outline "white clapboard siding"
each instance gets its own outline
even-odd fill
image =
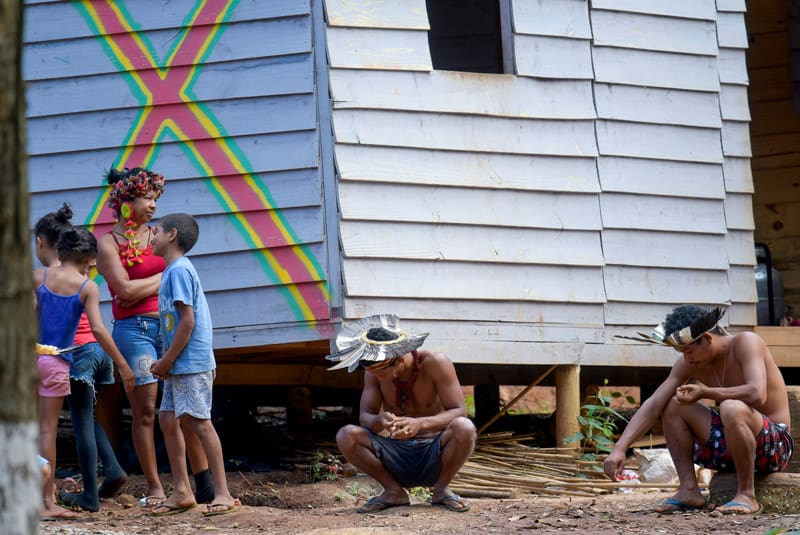
[[[486,265],[461,262],[426,261],[408,260],[404,261],[349,259],[345,258],[343,263],[346,289],[349,296],[379,297],[388,295],[404,298],[439,299],[477,299],[503,301],[548,301],[598,303],[605,301],[601,267],[572,267],[537,265],[520,266],[514,265]]]
[[[489,362],[499,365],[549,365],[553,364],[564,365],[580,364],[580,355],[584,343],[552,342],[509,342],[485,341],[442,338],[446,333],[432,333],[426,340],[425,347],[430,350],[444,353],[456,362],[467,364],[473,363],[477,364]]]
[[[589,18],[588,3],[584,0],[513,0],[512,7],[513,30],[516,34],[523,34],[545,36],[568,37],[580,39],[590,39],[592,35]]]
[[[752,329],[753,325],[757,325],[757,313],[756,304],[750,303],[732,303],[728,308],[727,315],[729,319],[728,320],[732,326],[741,326],[748,329]]]
[[[749,158],[733,157],[725,156],[723,164],[723,171],[725,179],[725,189],[729,192],[754,194],[752,171]]]
[[[336,68],[408,70],[413,71],[431,71],[432,67],[427,35],[426,31],[412,30],[395,30],[352,28],[338,28],[328,26],[327,31],[327,41],[329,58],[331,67]]]
[[[722,167],[716,164],[674,161],[667,163],[660,160],[601,156],[598,160],[599,177],[602,190],[606,192],[638,193],[648,195],[663,195],[681,197],[725,199],[725,187]]]
[[[618,331],[618,335],[635,336],[637,331],[647,334],[651,332],[655,326],[661,323],[669,312],[675,307],[684,303],[678,302],[666,302],[662,303],[652,302],[609,302],[603,305],[605,324],[609,326],[622,326],[622,330]],[[637,342],[614,338],[615,344],[632,344]]]
[[[344,69],[336,69],[331,74],[331,88],[336,98],[333,104],[335,109],[367,109],[462,113],[517,118],[564,119],[593,119],[596,115],[593,102],[591,81],[538,80],[510,75],[485,74],[450,71],[434,71],[427,73],[396,71],[364,71]]]
[[[752,196],[748,194],[743,194],[729,193],[724,202],[725,208],[725,212],[728,228],[742,230],[751,230],[755,229],[752,204]]]
[[[86,25],[80,9],[76,9],[76,3],[63,1],[43,2],[35,6],[33,1],[27,0],[25,10],[24,39],[26,43],[61,40],[83,37],[95,37]],[[139,27],[151,29],[179,29],[185,27],[187,15],[197,8],[196,0],[137,0],[125,3],[126,12],[135,19]],[[228,11],[226,21],[237,22],[260,19],[293,17],[310,14],[310,0],[296,0],[289,2],[282,0],[260,0],[256,2],[236,2],[235,9]]]
[[[722,148],[725,156],[733,156],[748,157],[752,156],[749,132],[749,123],[745,122],[723,121],[722,133]]]
[[[602,247],[606,265],[622,265],[660,267],[665,266],[698,269],[727,269],[728,261],[725,237],[718,235],[697,235],[691,236],[670,232],[640,231],[630,230],[604,229],[602,233]]]
[[[714,0],[671,0],[667,2],[661,0],[592,0],[592,9],[602,9],[660,15],[683,18],[706,20],[715,20],[717,15],[716,6]]]
[[[236,139],[237,147],[248,155],[251,167],[255,173],[289,170],[315,167],[318,162],[319,146],[316,131],[299,131],[301,132],[280,133],[240,137]],[[103,184],[103,172],[118,155],[118,148],[59,154],[52,154],[28,157],[29,188],[32,193],[53,190],[53,177],[63,172],[64,167],[70,169],[71,179],[70,188],[94,188]],[[169,189],[172,178],[188,178],[197,176],[197,171],[182,149],[180,144],[166,140],[159,144],[159,172],[166,177],[166,188]],[[204,140],[195,143],[200,146],[206,143],[216,143],[216,140]]]
[[[285,324],[303,327],[307,330],[307,325],[299,324],[290,307],[286,306],[285,287],[277,286],[265,286],[261,287],[251,287],[244,291],[238,290],[211,292],[207,290],[206,295],[209,307],[213,314],[213,322],[215,330],[225,328],[247,329],[249,327],[262,327],[273,324],[280,327]],[[248,344],[250,346],[259,346],[271,343],[286,343],[284,338]],[[304,287],[318,286],[320,282],[311,282],[297,285],[298,292],[302,292]],[[209,273],[197,273],[204,285],[209,277]],[[313,332],[315,340],[319,340],[320,332]],[[216,268],[217,276],[225,271]]]
[[[343,143],[472,151],[575,156],[593,156],[597,155],[593,121],[567,121],[500,118],[436,114],[432,113],[346,110],[336,110],[334,114],[336,142]]]
[[[731,266],[728,272],[728,284],[730,288],[732,301],[740,303],[758,303],[758,296],[756,290],[756,285],[753,266]]]
[[[723,84],[731,84],[746,85],[750,82],[746,64],[745,50],[741,49],[725,48],[721,48],[717,57],[719,82]]]
[[[606,331],[596,326],[582,326],[546,325],[538,323],[529,324],[521,322],[474,322],[431,320],[410,320],[402,319],[402,326],[410,332],[421,333],[428,332],[433,336],[438,334],[439,338],[470,340],[480,343],[493,341],[503,343],[511,342],[588,343],[603,343],[607,341]],[[426,339],[426,348],[428,343]]]
[[[720,12],[717,16],[717,37],[720,48],[748,48],[749,44],[745,23],[744,13],[724,12]]]
[[[448,260],[488,263],[552,264],[603,266],[603,253],[601,249],[599,231],[578,231],[489,227],[477,229],[473,226],[456,225],[402,224],[394,222],[354,221],[342,221],[341,234],[345,257],[351,258],[376,258]],[[479,232],[480,240],[475,239]]]
[[[701,56],[596,46],[592,48],[595,76],[595,80],[599,82],[703,91],[718,91],[721,78],[717,70],[718,58],[711,56]]]
[[[425,30],[429,29],[425,0],[393,0],[388,2],[368,0],[325,0],[326,17],[329,26],[399,29],[412,29]]]
[[[421,300],[402,298],[380,297],[352,297],[345,301],[344,317],[358,318],[390,311],[402,319],[451,320],[511,322],[549,324],[566,324],[584,326],[591,325],[596,326],[604,324],[603,315],[603,305],[596,303],[574,303],[507,301],[500,306],[495,302],[470,299],[448,300]]]
[[[594,83],[597,118],[664,124],[719,128],[721,124],[718,94],[711,92],[686,91],[673,89]]]
[[[739,121],[748,121],[751,119],[748,101],[747,87],[741,85],[721,84],[719,96],[721,115],[724,120]]]
[[[605,155],[715,163],[722,163],[719,136],[719,130],[713,129],[684,127],[671,125],[657,125],[605,120],[597,120],[597,141],[600,154]]]
[[[752,266],[756,264],[753,234],[752,230],[743,230],[729,229],[725,236],[728,253],[728,257],[730,265],[747,265]]]
[[[342,220],[426,222],[432,224],[446,223],[476,225],[581,230],[599,230],[601,226],[599,207],[595,195],[562,193],[490,190],[475,190],[464,188],[427,187],[423,186],[361,183],[341,183],[339,191]],[[374,199],[390,199],[395,202],[378,203]]]
[[[614,193],[602,193],[600,200],[604,229],[615,228],[682,232],[691,233],[706,233],[723,235],[726,231],[726,224],[723,202],[718,200],[660,197]]]
[[[746,0],[716,0],[716,4],[718,12],[745,12],[747,9]]]
[[[591,14],[593,41],[594,45],[680,53],[715,56],[717,52],[717,30],[713,21],[677,18],[592,9]]]
[[[596,164],[594,158],[582,158],[551,156],[537,156],[472,152],[460,152],[394,147],[376,147],[346,144],[339,144],[336,151],[337,165],[342,180],[365,181],[383,181],[408,184],[422,184],[497,189],[539,190],[548,191],[599,192]]]
[[[515,72],[521,76],[526,76],[546,78],[591,79],[593,75],[590,41],[558,37],[522,35],[514,35]]]
[[[730,294],[726,271],[695,270],[679,269],[606,266],[602,272],[608,301],[651,302],[673,303],[677,301],[690,303],[703,302],[728,301]]]

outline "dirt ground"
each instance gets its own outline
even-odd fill
[[[259,533],[333,535],[433,534],[520,533],[568,533],[617,534],[629,533],[756,534],[778,534],[800,529],[800,515],[768,515],[748,516],[701,513],[661,515],[650,512],[653,506],[671,494],[666,492],[649,492],[615,493],[591,498],[545,497],[530,494],[518,499],[473,499],[473,509],[464,513],[454,513],[427,503],[423,496],[411,496],[411,506],[393,508],[376,514],[357,514],[353,508],[381,490],[374,481],[362,475],[312,483],[303,483],[307,474],[298,472],[229,473],[228,479],[232,492],[243,504],[237,511],[223,516],[203,517],[201,506],[184,513],[158,518],[151,516],[146,509],[135,504],[144,489],[141,477],[133,477],[117,498],[103,502],[99,513],[83,513],[80,521],[44,522],[39,533],[65,535],[192,534],[197,533],[250,534]],[[164,484],[169,486],[169,476],[163,476]]]

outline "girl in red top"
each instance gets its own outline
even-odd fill
[[[117,220],[111,231],[98,239],[97,269],[107,282],[112,298],[112,311],[114,322],[112,337],[136,375],[136,387],[127,396],[133,412],[132,432],[133,444],[147,484],[147,492],[140,504],[147,506],[159,505],[165,498],[165,492],[158,476],[154,438],[155,406],[158,390],[158,380],[150,373],[150,367],[162,354],[158,298],[161,275],[166,266],[164,260],[152,253],[153,228],[147,225],[156,212],[156,201],[164,191],[164,177],[147,169],[136,168],[120,170],[112,169],[106,178],[111,188],[108,200]],[[206,458],[196,436],[184,430],[187,451],[195,476],[198,502],[202,503],[213,499],[214,494]]]

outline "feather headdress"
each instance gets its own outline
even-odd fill
[[[719,307],[715,307],[697,319],[689,325],[683,328],[666,335],[663,323],[657,325],[650,335],[638,332],[636,337],[630,336],[616,335],[617,338],[621,338],[669,346],[675,348],[682,347],[692,343],[699,339],[702,335],[718,327],[724,335],[728,333],[719,323],[726,311]]]
[[[415,350],[421,346],[429,333],[415,334],[401,330],[397,316],[390,314],[381,314],[367,317],[343,325],[336,339],[337,352],[328,355],[326,359],[337,363],[328,370],[347,368],[348,372],[352,372],[360,366],[370,366],[399,357]],[[390,340],[383,340],[373,339],[368,335],[377,328],[386,331],[397,337]]]

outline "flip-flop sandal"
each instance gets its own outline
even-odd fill
[[[206,517],[222,515],[234,512],[238,509],[238,500],[232,504],[216,503],[206,504],[206,510],[202,513],[204,517]]]
[[[380,496],[375,496],[371,498],[364,504],[355,510],[359,513],[376,513],[393,507],[406,506],[410,505],[410,502],[398,503],[394,503],[388,502],[380,498]]]
[[[746,503],[735,501],[730,501],[717,508],[717,511],[723,514],[759,515],[763,511],[763,507],[760,503],[757,508],[756,508]]]
[[[190,510],[198,505],[195,503],[188,505],[181,506],[169,505],[163,503],[156,506],[154,506],[151,515],[156,517],[167,516],[181,513]],[[159,509],[164,509],[160,512]]]
[[[471,502],[464,500],[457,494],[452,494],[435,501],[431,501],[431,505],[440,505],[453,512],[467,512],[471,507]]]
[[[667,498],[661,502],[660,506],[668,506],[666,509],[653,511],[659,514],[666,515],[676,513],[680,513],[710,510],[709,502],[707,501],[702,505],[697,506],[688,504],[680,500],[673,498]]]
[[[52,521],[73,521],[77,520],[81,517],[73,511],[66,509],[62,508],[62,510],[54,514],[51,514],[40,518],[39,520],[47,522]]]

